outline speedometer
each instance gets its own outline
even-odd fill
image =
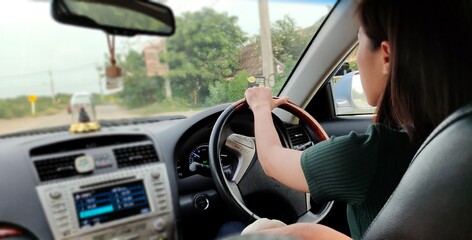
[[[193,172],[197,170],[197,168],[201,168],[201,167],[210,169],[209,168],[209,162],[208,145],[206,144],[201,144],[196,147],[190,152],[189,159],[189,170]]]
[[[211,175],[209,153],[209,147],[208,143],[202,143],[193,148],[187,155],[186,153],[186,158],[182,158],[182,161],[179,159],[177,163],[177,171],[179,178],[183,178],[197,174],[204,176],[210,177]],[[224,170],[230,171],[231,165],[237,161],[237,157],[223,147],[220,154],[220,159]],[[188,160],[188,166],[187,162]]]

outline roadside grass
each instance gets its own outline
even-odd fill
[[[173,115],[170,113],[175,112],[196,111],[198,111],[203,109],[206,107],[200,107],[202,106],[196,107],[190,106],[183,100],[179,99],[175,99],[171,101],[165,100],[161,102],[156,102],[142,107],[130,109],[129,110],[133,113],[144,116],[153,115],[164,113],[169,113],[168,115]]]
[[[28,96],[20,96],[20,97],[5,99],[0,99],[0,119],[9,119],[33,116],[32,111],[32,104],[28,100]],[[63,111],[67,111],[67,102],[60,98],[57,98],[55,102],[49,97],[44,97],[40,96],[35,103],[35,112],[34,116],[42,116],[54,114]]]

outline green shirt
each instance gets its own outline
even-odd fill
[[[352,239],[360,239],[388,199],[408,167],[414,153],[409,144],[408,136],[406,132],[391,129],[381,124],[370,125],[365,134],[357,134],[353,132],[346,136],[332,137],[309,148],[304,151],[301,158],[301,164],[308,183],[312,199],[316,202],[324,202],[332,200],[342,201],[348,203],[347,214]]]

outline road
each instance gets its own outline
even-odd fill
[[[72,116],[65,111],[54,115],[47,116],[27,117],[15,119],[0,119],[0,135],[2,135],[22,131],[36,129],[59,126],[68,125],[72,122]],[[142,117],[142,116],[131,112],[125,109],[115,105],[102,105],[100,106],[96,106],[96,110],[98,119],[122,119],[127,118]],[[183,115],[187,116],[191,115],[196,112],[188,111],[190,112],[183,112],[171,113],[173,115]],[[154,115],[161,115],[170,114],[170,113],[160,113]]]

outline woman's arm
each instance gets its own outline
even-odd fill
[[[281,227],[266,229],[254,232],[255,233],[261,233],[275,235],[279,235],[288,236],[303,240],[339,240],[352,239],[342,233],[323,225],[311,223],[296,223],[294,224],[288,225]]]
[[[245,95],[248,104],[253,112],[255,121],[255,133],[257,153],[260,162],[266,174],[272,177],[287,186],[299,191],[305,192],[309,191],[307,183],[301,165],[301,158],[302,152],[290,149],[284,148],[281,143],[277,134],[273,121],[271,112],[276,107],[287,102],[289,98],[285,97],[273,101],[271,89],[263,87],[248,88]]]

